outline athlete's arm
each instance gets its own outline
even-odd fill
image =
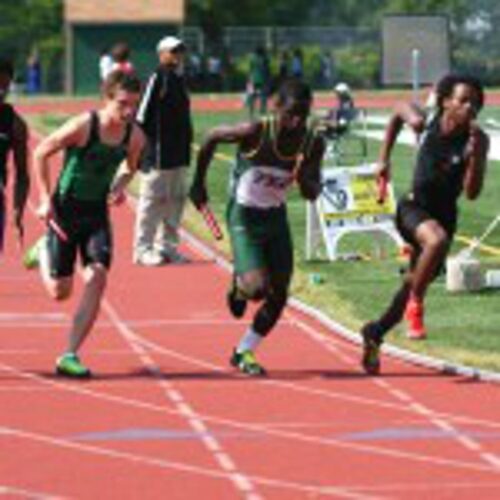
[[[379,188],[379,202],[383,202],[385,187],[390,179],[391,171],[391,161],[390,161],[392,150],[400,133],[405,123],[418,135],[423,131],[425,124],[426,117],[425,112],[413,103],[401,103],[395,109],[386,128],[385,134],[379,154],[376,178]]]
[[[208,202],[208,195],[206,189],[206,176],[208,168],[212,161],[218,144],[237,144],[245,148],[256,147],[262,126],[261,122],[247,122],[232,126],[221,126],[211,130],[198,152],[196,168],[192,185],[190,191],[190,198],[196,207],[199,208]]]
[[[14,207],[14,222],[18,235],[19,242],[22,242],[23,234],[23,218],[24,210],[28,196],[29,190],[28,157],[27,151],[28,135],[28,128],[24,120],[15,112],[13,124],[13,155],[15,175],[13,203]]]
[[[322,160],[325,150],[325,141],[319,137],[315,139],[310,155],[303,161],[299,164],[296,173],[296,179],[302,196],[309,201],[313,201],[318,197],[321,192],[321,178],[320,169]]]
[[[140,159],[142,151],[145,145],[145,136],[139,126],[135,125],[134,124],[128,147],[127,157],[120,167],[114,180],[109,195],[109,202],[112,204],[120,204],[125,198],[125,190],[127,186],[132,179],[138,169]]]
[[[489,149],[489,139],[485,132],[475,124],[471,124],[470,135],[467,147],[466,158],[466,169],[463,186],[466,197],[470,200],[476,199],[482,191],[487,162],[487,157]]]
[[[88,138],[90,115],[84,114],[71,119],[61,127],[42,141],[34,150],[33,159],[33,169],[39,196],[39,207],[36,212],[40,218],[47,220],[51,214],[51,186],[49,169],[50,165],[49,161],[52,156],[61,151],[72,146],[83,146]]]

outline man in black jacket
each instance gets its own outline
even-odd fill
[[[142,127],[148,139],[142,164],[141,184],[137,212],[134,242],[134,262],[143,265],[153,266],[171,262],[183,262],[187,259],[177,251],[178,231],[187,194],[186,177],[189,164],[192,138],[192,127],[190,109],[190,102],[183,75],[185,47],[181,40],[172,36],[166,36],[158,44],[159,67],[150,77],[142,98],[137,117],[138,122]]]

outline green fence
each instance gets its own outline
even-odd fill
[[[78,94],[94,94],[98,92],[100,79],[99,74],[99,60],[102,50],[120,41],[125,41],[131,47],[131,59],[139,75],[144,78],[157,66],[156,44],[164,36],[177,33],[177,28],[173,26],[154,24],[156,25],[137,25],[121,24],[119,25],[74,25],[72,32],[73,36],[72,57],[72,79],[74,92]]]

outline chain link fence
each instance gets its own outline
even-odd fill
[[[111,26],[107,33],[87,29],[88,34],[81,32],[71,44],[65,43],[66,57],[52,55],[49,63],[41,57],[45,72],[44,79],[46,90],[59,92],[66,88],[68,79],[73,82],[72,88],[77,93],[96,93],[99,85],[98,64],[101,49],[115,41],[127,41],[131,48],[133,61],[141,77],[146,77],[156,64],[156,43],[163,33],[176,33],[184,39],[188,48],[187,69],[193,91],[243,91],[248,75],[251,55],[258,46],[267,50],[273,75],[279,75],[285,63],[290,66],[294,53],[300,53],[303,66],[303,76],[316,88],[329,88],[337,81],[345,81],[355,88],[375,88],[381,86],[381,30],[361,27],[228,27],[209,39],[198,27],[162,27],[157,25],[152,29],[136,26],[132,29],[118,32],[118,28]],[[466,26],[461,29],[451,26],[451,53],[452,69],[468,71],[478,75],[489,85],[500,83],[500,59],[498,55],[500,43],[493,27],[489,31]]]

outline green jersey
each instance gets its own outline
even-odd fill
[[[82,147],[69,147],[65,153],[64,165],[57,184],[56,193],[62,199],[69,197],[79,201],[101,204],[105,203],[114,177],[120,164],[127,157],[127,148],[132,128],[131,123],[127,127],[123,139],[118,145],[111,145],[101,142],[99,131],[99,118],[97,112],[92,112],[89,137],[87,144]]]

